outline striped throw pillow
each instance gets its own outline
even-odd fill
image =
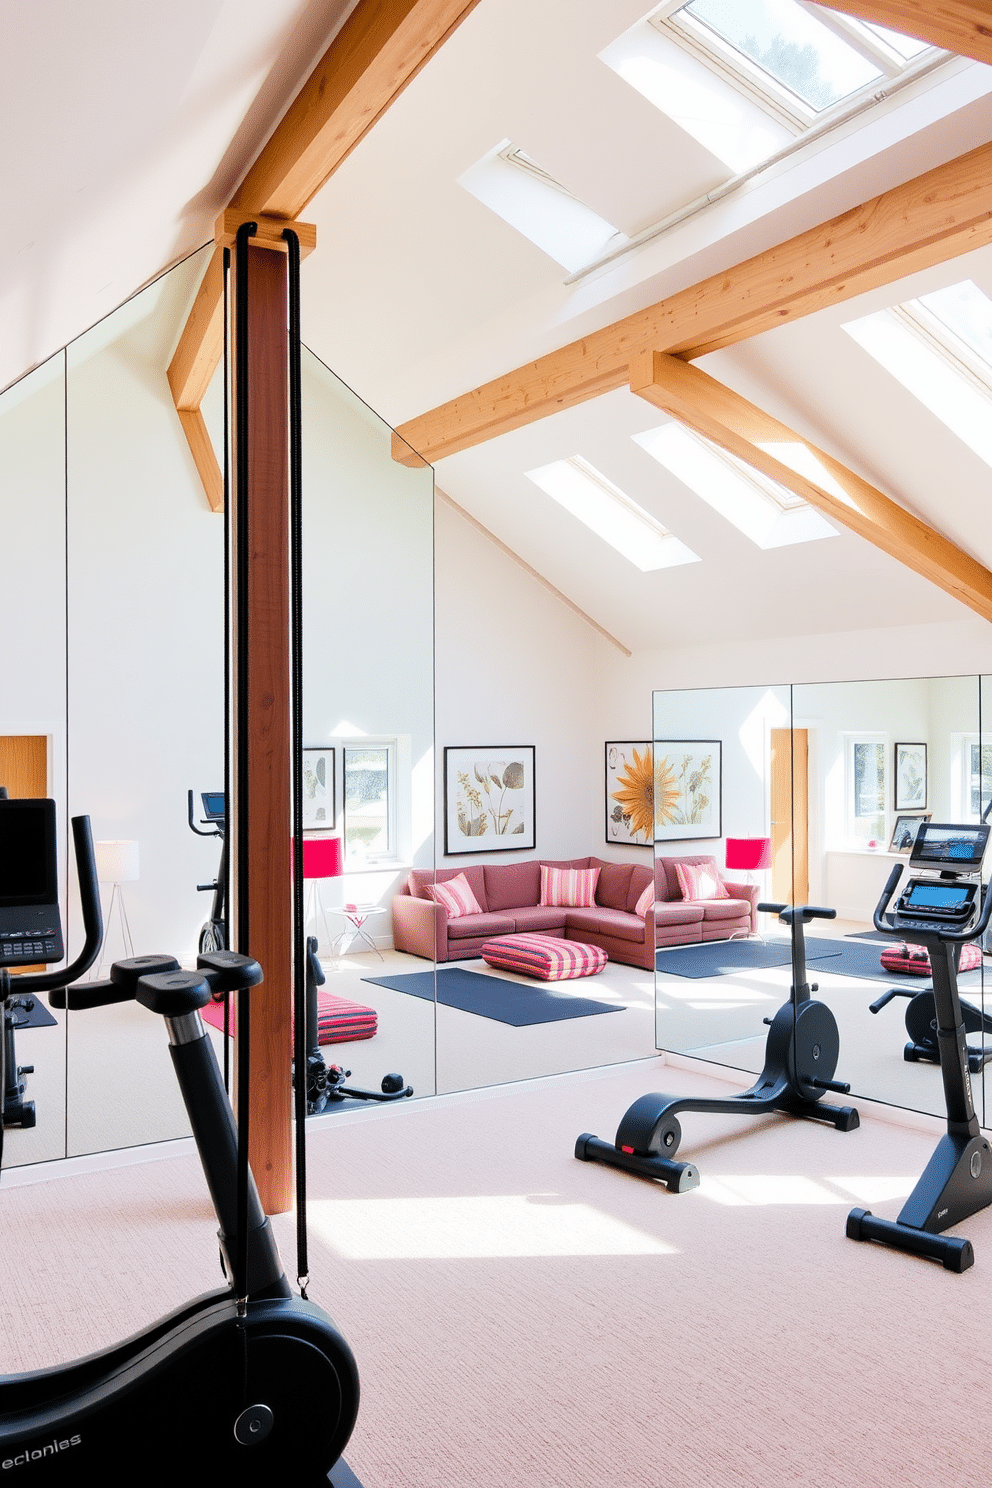
[[[425,885],[425,891],[429,897],[446,909],[449,919],[459,918],[466,915],[483,913],[464,873],[460,873],[445,881]]]
[[[559,907],[595,907],[595,895],[600,869],[570,869],[549,867],[541,864],[541,888],[540,905]]]
[[[639,916],[646,919],[646,916],[653,906],[655,898],[655,885],[652,881],[645,888],[641,894],[634,908],[634,913]]]
[[[730,897],[715,868],[709,865],[692,865],[680,862],[675,864],[675,871],[684,900],[700,900],[726,898]]]

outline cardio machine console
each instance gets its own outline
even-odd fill
[[[910,868],[927,871],[933,876],[910,878],[898,899],[892,919],[898,930],[963,930],[973,919],[979,906],[981,890],[981,867],[990,830],[989,824],[957,825],[922,822],[911,852]]]
[[[63,960],[64,949],[58,900],[55,802],[49,799],[0,799],[0,970]]]

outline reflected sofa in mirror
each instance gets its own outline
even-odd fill
[[[67,930],[66,694],[65,407],[64,357],[61,352],[0,394],[0,488],[4,493],[4,570],[0,593],[0,634],[3,638],[3,699],[0,705],[0,782],[12,797],[52,797],[56,800],[59,847],[58,876],[61,919],[71,958],[83,942]],[[34,1103],[35,1124],[6,1127],[4,1167],[49,1160],[64,1156],[66,1047],[65,1015],[21,1008],[12,1013],[16,1064],[34,1067],[25,1077],[24,1101]]]
[[[656,938],[656,1037],[658,1047],[740,1067],[740,1050],[764,1035],[763,1019],[773,1014],[789,991],[781,955],[766,949],[761,938],[776,937],[778,924],[756,910],[759,902],[792,898],[790,688],[758,687],[660,691],[654,694]]]
[[[790,698],[791,738],[783,745],[790,776],[787,848],[781,841],[782,804],[774,805],[767,820],[773,858],[763,891],[776,900],[794,896],[784,890],[791,875],[795,900],[835,909],[834,921],[815,921],[807,928],[809,977],[837,1019],[842,1045],[835,1077],[851,1084],[852,1094],[939,1115],[944,1109],[939,1067],[905,1058],[907,997],[930,985],[927,978],[887,971],[879,960],[887,941],[873,929],[872,915],[892,866],[908,863],[908,849],[921,816],[952,822],[976,822],[992,796],[992,759],[983,728],[979,681],[974,676],[798,685],[777,692]],[[755,1018],[747,1029],[746,998],[766,1017],[789,995],[790,966],[741,966],[745,953],[727,944],[724,967],[673,992],[669,977],[657,978],[659,1044],[755,1074],[762,1068],[766,1031]],[[735,730],[737,689],[708,692],[714,711],[711,738],[725,736]],[[984,1010],[984,962],[961,976],[961,995]],[[699,1043],[698,1024],[707,1007],[719,1032],[708,1046]],[[985,1082],[981,1073],[972,1076],[977,1107],[984,1112]],[[875,1014],[870,1006],[894,987],[900,993]],[[666,718],[671,718],[671,699],[682,705],[685,694],[662,694]],[[762,932],[773,941],[783,928],[766,917]],[[769,780],[770,799],[782,800]]]

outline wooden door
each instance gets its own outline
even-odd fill
[[[6,786],[10,798],[45,798],[48,794],[47,736],[16,736],[0,736],[0,786]]]
[[[770,767],[771,848],[772,854],[772,897],[775,902],[806,903],[809,895],[808,842],[808,730],[771,729]]]

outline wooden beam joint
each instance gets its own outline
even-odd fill
[[[315,224],[282,218],[271,214],[230,207],[220,214],[215,222],[214,241],[218,248],[234,248],[237,231],[243,223],[253,221],[257,224],[257,231],[249,241],[252,247],[288,252],[288,245],[283,233],[288,229],[295,232],[299,240],[301,258],[305,258],[315,249],[317,241],[317,230]]]

